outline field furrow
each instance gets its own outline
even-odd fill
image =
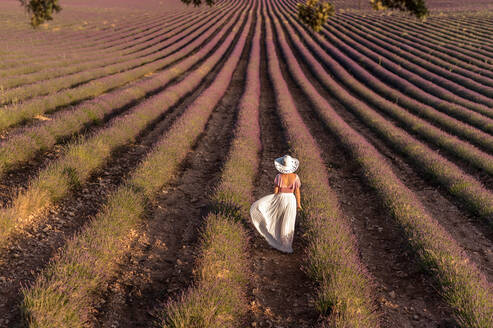
[[[246,324],[260,326],[307,327],[315,324],[318,315],[313,305],[315,292],[314,284],[302,269],[304,262],[304,250],[306,242],[296,243],[296,238],[303,235],[297,224],[295,234],[295,241],[292,254],[287,255],[269,247],[264,238],[250,225],[248,230],[252,233],[250,256],[252,263],[251,307]],[[266,29],[270,21],[265,19],[265,14],[263,9],[262,14],[260,53],[260,72],[259,81],[260,87],[259,108],[259,115],[261,150],[259,154],[259,168],[254,181],[254,199],[258,199],[273,192],[273,183],[276,173],[273,166],[273,160],[278,157],[292,152],[287,141],[285,130],[281,125],[281,120],[277,109],[278,105],[272,84],[266,47]],[[261,6],[267,6],[264,1]],[[286,303],[292,306],[285,307]]]

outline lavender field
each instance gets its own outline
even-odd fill
[[[374,11],[367,0],[333,0],[336,12],[317,34],[297,19],[297,0],[219,0],[212,6],[186,6],[179,0],[66,0],[55,18],[33,31],[18,0],[0,1],[0,305],[0,327],[11,328],[130,328],[134,327],[209,328],[269,327],[274,328],[409,328],[493,328],[493,1],[427,0],[430,13],[424,22],[397,11]],[[249,209],[253,201],[272,192],[276,172],[272,160],[288,153],[299,159],[303,211],[298,213],[292,254],[284,254],[269,247],[250,222]]]

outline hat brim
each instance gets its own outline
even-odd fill
[[[295,172],[298,168],[299,166],[299,160],[295,158],[292,158],[292,165],[286,166],[282,164],[282,159],[284,158],[280,157],[282,158],[277,158],[274,162],[276,169],[281,173],[282,173],[286,174]]]

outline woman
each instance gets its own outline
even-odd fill
[[[301,183],[299,177],[294,173],[297,169],[300,161],[288,155],[281,157],[277,158],[274,162],[276,169],[280,172],[276,177],[274,181],[274,193],[266,196],[256,201],[250,208],[250,214],[254,225],[258,231],[267,241],[271,246],[283,252],[292,253],[292,245],[296,215],[297,209],[301,210],[300,197],[300,189]]]

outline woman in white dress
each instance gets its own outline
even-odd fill
[[[294,233],[295,222],[297,209],[301,209],[300,196],[300,189],[301,183],[298,175],[294,173],[297,169],[299,165],[299,160],[285,154],[282,158],[277,158],[274,162],[276,169],[280,172],[276,177],[274,183],[274,193],[261,198],[254,203],[250,209],[250,214],[254,225],[258,231],[267,241],[271,246],[283,252],[292,253],[292,244]]]

